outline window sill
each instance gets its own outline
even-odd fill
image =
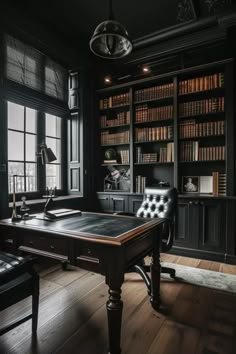
[[[83,197],[76,195],[68,195],[64,196],[59,196],[54,199],[55,204],[58,201],[69,200],[76,199],[80,199]],[[39,199],[34,199],[26,200],[26,204],[29,205],[36,205],[45,204],[46,200],[45,198],[41,198]],[[22,205],[22,201],[17,201],[16,204],[16,206],[20,206]],[[9,207],[12,207],[13,205],[13,203],[11,201],[9,204]]]

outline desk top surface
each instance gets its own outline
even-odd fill
[[[0,220],[0,225],[9,226],[18,229],[28,229],[45,233],[54,234],[79,238],[87,238],[88,240],[105,241],[114,241],[111,243],[121,243],[131,238],[152,230],[165,221],[165,219],[148,219],[133,217],[121,216],[105,214],[82,212],[81,215],[71,216],[63,219],[55,220],[49,220],[39,219],[35,217],[27,220],[23,220],[14,222],[10,219]]]

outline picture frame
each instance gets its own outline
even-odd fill
[[[203,194],[212,194],[213,192],[213,176],[200,176],[199,185],[199,192]]]
[[[199,193],[199,176],[183,176],[182,179],[182,191],[185,193]]]

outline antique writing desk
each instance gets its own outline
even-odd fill
[[[158,232],[166,219],[148,219],[83,212],[82,215],[78,215],[57,220],[44,220],[42,214],[37,214],[33,219],[14,222],[10,219],[0,220],[0,233],[2,241],[7,245],[10,243],[15,250],[20,250],[53,258],[69,262],[73,265],[105,275],[105,281],[109,288],[108,293],[107,309],[109,342],[109,354],[117,354],[121,352],[120,345],[121,324],[122,312],[121,289],[125,272],[148,254],[152,252],[151,273],[151,280],[152,282],[150,300],[152,305],[156,310],[159,306],[160,271],[159,252],[159,241]]]

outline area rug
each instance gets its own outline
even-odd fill
[[[211,288],[232,293],[236,293],[236,275],[227,274],[219,272],[196,268],[178,264],[165,262],[161,262],[162,267],[174,268],[176,271],[176,281],[182,282],[190,284],[195,285]],[[160,278],[171,278],[166,274],[162,274]]]

